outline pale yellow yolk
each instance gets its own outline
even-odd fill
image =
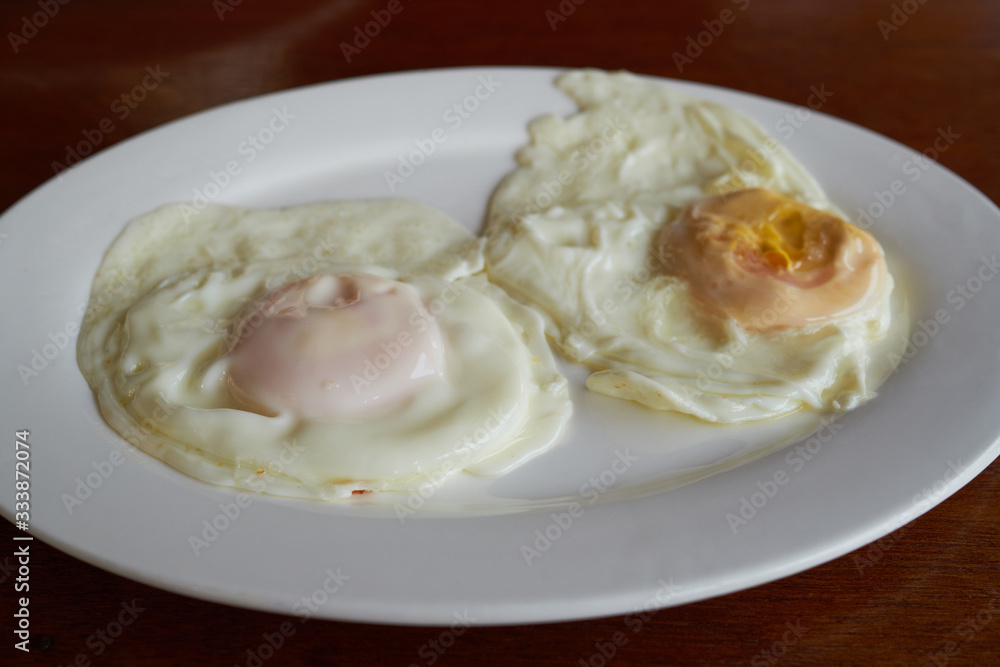
[[[694,295],[713,310],[737,321],[745,330],[757,332],[823,324],[871,308],[885,292],[888,273],[882,248],[870,234],[834,215],[813,208],[782,195],[763,189],[750,189],[703,199],[690,206],[678,220],[664,228],[659,240],[660,257],[667,271],[688,280]]]
[[[363,418],[387,412],[409,400],[425,383],[441,379],[444,373],[444,347],[439,329],[433,317],[426,311],[415,289],[399,282],[367,274],[318,275],[272,290],[246,312],[232,328],[232,346],[228,368],[230,389],[235,397],[253,409],[288,409],[305,418]]]

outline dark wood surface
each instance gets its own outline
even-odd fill
[[[805,103],[811,86],[823,84],[834,94],[822,109],[922,150],[932,144],[939,128],[951,126],[962,136],[939,161],[1000,202],[1000,5],[990,0],[907,1],[724,0],[683,2],[604,0],[562,0],[573,12],[555,22],[560,0],[479,3],[454,0],[401,0],[403,10],[348,63],[340,48],[387,0],[230,0],[220,18],[221,0],[70,0],[0,4],[0,96],[0,154],[5,169],[0,184],[0,209],[5,209],[53,175],[53,163],[65,163],[67,151],[108,117],[115,127],[100,133],[100,150],[170,120],[232,100],[305,84],[390,71],[465,65],[594,66],[688,79],[741,89],[797,104]],[[1000,464],[994,464],[954,496],[881,542],[790,578],[724,597],[657,612],[634,634],[621,617],[534,626],[470,629],[433,662],[440,665],[478,664],[601,665],[599,648],[623,630],[627,639],[607,664],[1000,665]],[[157,590],[100,570],[36,542],[32,558],[32,625],[36,643],[29,657],[13,650],[8,628],[0,664],[69,665],[81,654],[95,665],[247,665],[248,651],[282,623],[284,617],[212,604]],[[431,664],[425,645],[442,630],[312,621],[298,630],[267,664]],[[98,656],[91,636],[131,601],[146,611]],[[145,67],[158,65],[170,75],[124,116],[112,103],[141,81]],[[727,9],[736,18],[679,72],[674,56]],[[11,576],[2,560],[3,628],[12,623]],[[59,9],[35,34],[24,27],[42,4]],[[4,544],[14,529],[3,522]],[[797,623],[801,637],[786,630]]]

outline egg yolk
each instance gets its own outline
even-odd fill
[[[364,418],[384,413],[405,403],[425,384],[443,378],[445,362],[441,332],[434,318],[427,312],[415,288],[403,283],[367,274],[329,274],[310,277],[273,290],[247,309],[231,328],[228,374],[229,390],[239,402],[259,411],[288,409],[305,418]]]
[[[687,280],[695,297],[711,311],[734,320],[748,331],[760,332],[824,324],[871,308],[885,292],[888,276],[884,253],[876,240],[865,231],[836,216],[765,189],[752,189],[705,198],[688,207],[679,219],[664,228],[658,242],[659,257],[668,272]]]

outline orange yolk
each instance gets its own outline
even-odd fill
[[[884,253],[873,236],[840,218],[765,189],[750,189],[703,199],[690,206],[678,220],[664,228],[658,242],[659,255],[667,271],[687,280],[696,298],[711,311],[737,321],[745,330],[759,332],[824,324],[865,310],[875,305],[885,292],[888,276]]]
[[[304,279],[271,291],[246,311],[233,326],[228,378],[230,391],[240,402],[252,408],[276,411],[285,407],[306,418],[362,418],[384,413],[406,402],[426,383],[444,377],[444,345],[436,321],[425,309],[415,289],[403,283],[367,274],[328,274]]]

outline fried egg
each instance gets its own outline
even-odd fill
[[[444,213],[405,199],[332,202],[280,209],[244,210],[213,204],[200,211],[181,205],[168,205],[130,223],[106,253],[98,271],[78,347],[78,360],[106,420],[132,443],[186,473],[212,483],[307,498],[334,499],[367,492],[405,490],[437,484],[463,471],[499,475],[556,444],[572,411],[565,379],[557,370],[538,314],[511,299],[483,276],[482,243]]]
[[[649,408],[684,413],[709,422],[734,423],[775,418],[805,408],[821,411],[851,410],[870,398],[889,368],[873,363],[872,349],[895,326],[906,326],[903,301],[892,299],[894,282],[880,244],[869,234],[848,222],[804,168],[776,141],[744,114],[626,73],[579,70],[560,75],[556,85],[577,102],[581,110],[571,117],[544,116],[529,124],[530,143],[517,153],[518,168],[506,177],[492,196],[485,232],[487,269],[492,280],[544,315],[547,334],[566,357],[592,368],[586,385],[592,391],[640,403]]]

